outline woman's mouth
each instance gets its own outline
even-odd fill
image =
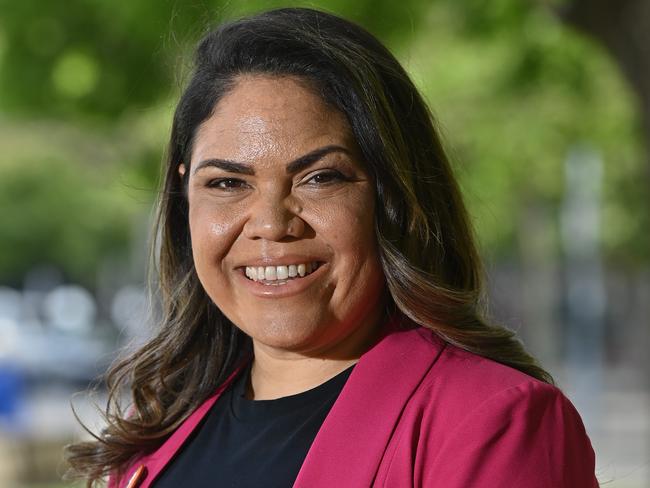
[[[315,271],[322,263],[313,260],[313,262],[276,266],[245,266],[245,276],[250,280],[258,282],[267,285],[281,285],[295,279],[299,279],[304,277]]]

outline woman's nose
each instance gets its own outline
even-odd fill
[[[260,197],[253,203],[249,210],[249,217],[243,229],[244,236],[250,239],[263,239],[273,241],[280,241],[289,237],[298,238],[303,235],[305,228],[305,223],[299,215],[302,209],[298,203],[290,196],[283,198]]]

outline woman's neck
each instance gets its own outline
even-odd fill
[[[327,381],[357,362],[358,358],[343,360],[335,360],[304,357],[299,357],[280,359],[261,352],[258,348],[253,362],[247,394],[248,399],[261,400],[269,400],[297,394],[311,389]]]
[[[339,344],[332,350],[318,354],[307,354],[274,348],[260,343],[253,340],[254,355],[247,395],[248,399],[263,400],[274,399],[301,393],[322,384],[359,361],[360,357],[378,341],[383,329],[375,323],[366,330],[358,330]]]

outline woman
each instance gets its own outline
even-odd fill
[[[594,455],[577,412],[508,329],[485,324],[480,311],[480,265],[460,193],[423,100],[397,61],[376,39],[356,25],[326,13],[305,9],[280,9],[226,24],[206,36],[198,46],[195,70],[175,112],[159,218],[160,253],[158,272],[164,314],[158,336],[133,355],[115,366],[109,376],[110,397],[107,428],[95,441],[71,446],[67,454],[75,472],[91,483],[108,474],[110,487],[234,486],[313,487],[595,487]],[[128,383],[133,403],[126,414],[119,408],[117,394]]]

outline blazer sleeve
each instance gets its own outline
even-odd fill
[[[478,405],[456,426],[439,447],[437,455],[424,470],[423,487],[467,488],[521,487],[534,488],[594,488],[599,486],[595,477],[595,456],[579,415],[571,403],[556,387],[541,382],[531,381],[504,390]]]

